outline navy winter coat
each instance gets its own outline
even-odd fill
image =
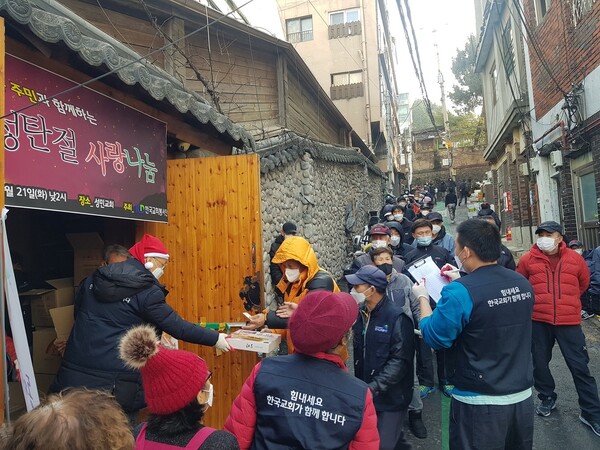
[[[132,327],[146,323],[154,325],[158,332],[165,331],[177,339],[209,346],[215,345],[220,334],[216,331],[206,329],[184,320],[165,301],[166,290],[140,262],[132,258],[124,262],[112,264],[98,269],[83,282],[75,301],[75,322],[67,344],[62,364],[49,391],[58,392],[69,387],[83,387],[106,390],[113,393],[117,400],[126,411],[136,411],[145,406],[140,373],[125,367],[118,354],[118,344],[123,334]]]

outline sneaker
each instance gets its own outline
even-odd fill
[[[599,436],[600,436],[600,422],[595,420],[589,419],[584,418],[583,414],[580,414],[579,417],[580,421],[591,428],[594,433]]]
[[[452,396],[453,391],[455,387],[454,385],[446,384],[445,383],[442,387],[442,392],[446,397],[451,398]]]
[[[422,411],[414,411],[409,411],[409,428],[412,434],[416,437],[420,439],[427,439],[427,430],[422,419]]]
[[[435,392],[435,387],[424,386],[422,384],[419,388],[421,400],[426,398],[431,394]]]
[[[593,316],[595,315],[584,310],[581,310],[581,318],[584,320],[595,317]]]
[[[536,408],[536,413],[541,416],[546,417],[550,416],[552,410],[556,408],[556,401],[550,397],[545,398],[547,399],[542,400],[542,401]]]

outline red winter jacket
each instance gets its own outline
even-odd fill
[[[241,450],[247,450],[252,447],[257,419],[256,403],[254,392],[254,385],[256,377],[260,369],[261,363],[258,363],[246,380],[239,395],[234,401],[229,415],[224,425],[224,429],[235,435],[238,441]],[[348,446],[348,450],[379,450],[380,441],[377,426],[377,417],[371,393],[368,388],[361,427]],[[346,370],[345,365],[339,356],[330,354],[319,353],[312,356],[331,361]]]
[[[548,257],[534,244],[530,251],[522,256],[516,270],[530,281],[534,289],[535,298],[533,314],[533,320],[558,325],[577,325],[581,323],[581,304],[580,297],[586,290],[590,281],[590,273],[584,259],[574,251],[566,247],[565,243],[561,242],[559,249],[560,258],[555,270],[553,271]]]

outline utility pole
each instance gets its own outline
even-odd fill
[[[448,113],[446,103],[446,99],[443,74],[442,75],[439,52],[439,48],[437,42],[434,44],[436,51],[436,56],[438,68],[438,82],[440,86],[441,94],[441,102],[443,115],[444,125],[444,135],[445,141],[447,145],[450,176],[450,178],[454,179],[453,172],[452,145],[450,139],[450,130],[448,117]]]

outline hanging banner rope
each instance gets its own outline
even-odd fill
[[[7,209],[3,209],[1,218],[2,226],[2,233],[4,256],[5,293],[9,319],[12,331],[15,348],[20,371],[21,383],[23,389],[27,412],[38,406],[40,402],[25,328],[10,252],[7,238],[6,223]]]

